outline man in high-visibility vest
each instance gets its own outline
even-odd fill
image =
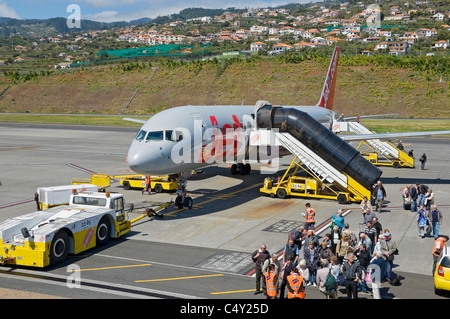
[[[306,203],[306,214],[302,213],[302,215],[306,218],[306,222],[304,226],[305,230],[311,229],[314,230],[315,222],[315,210],[310,205],[310,203]]]
[[[150,194],[151,190],[151,177],[150,175],[146,175],[145,177],[144,184],[145,182],[145,187],[143,191],[141,192],[149,192]]]
[[[443,249],[444,249],[445,244],[449,239],[449,237],[445,235],[442,235],[437,238],[434,244],[433,251],[432,250],[433,258],[433,267],[432,271],[433,277],[435,272],[437,262]]]
[[[287,278],[288,299],[304,299],[305,297],[305,284],[304,286],[303,278],[299,273],[298,268],[294,267],[291,272],[291,273]]]
[[[275,272],[275,265],[271,263],[268,270],[265,275],[266,283],[266,289],[267,299],[276,299],[277,293],[277,280],[278,280],[277,276]]]

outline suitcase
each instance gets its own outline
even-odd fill
[[[409,198],[403,198],[403,209],[406,210],[411,210],[411,206],[412,200]]]

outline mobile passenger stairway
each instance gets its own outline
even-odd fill
[[[286,195],[307,197],[336,199],[340,203],[359,202],[365,197],[371,199],[370,187],[378,180],[382,173],[378,168],[368,161],[355,149],[315,119],[306,113],[296,108],[287,108],[274,106],[262,101],[257,103],[255,112],[256,126],[259,134],[274,134],[269,138],[262,138],[262,140],[270,140],[290,151],[295,157],[293,161],[281,180],[276,183],[265,182],[261,192],[282,197]],[[305,179],[304,183],[297,183],[299,177],[294,175],[299,167],[306,171],[317,183],[318,187],[308,187],[311,183]],[[292,167],[296,167],[293,175],[289,176],[288,173]],[[330,185],[325,184],[327,181]]]
[[[415,166],[414,159],[388,141],[382,141],[378,139],[370,139],[368,140],[361,141],[357,148],[364,157],[375,165],[386,166],[393,166],[394,168],[407,167],[413,168]],[[339,122],[339,130],[351,132],[357,134],[375,134],[359,122]]]

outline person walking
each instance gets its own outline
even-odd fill
[[[348,259],[342,266],[342,272],[345,279],[345,285],[348,299],[358,299],[357,284],[361,277],[360,265],[358,261],[355,261],[354,254],[349,254]]]
[[[427,193],[425,195],[424,205],[427,211],[430,212],[431,208],[434,204],[434,194],[431,188],[428,188]]]
[[[419,159],[419,160],[421,163],[421,170],[424,170],[425,168],[425,164],[427,160],[427,157],[425,153],[423,153],[423,154]]]
[[[412,185],[411,184],[410,192],[410,196],[412,201],[411,210],[412,212],[416,212],[417,210],[417,206],[418,192],[417,188]]]
[[[361,209],[363,214],[366,214],[370,208],[371,211],[372,209],[371,201],[365,196],[364,195],[363,199],[360,204]]]
[[[382,185],[381,181],[378,181],[372,193],[373,198],[375,198],[375,207],[378,213],[381,213],[381,210],[383,206],[384,200],[387,196],[386,197],[386,192],[383,185]]]
[[[265,261],[270,258],[270,254],[267,250],[265,244],[261,244],[260,249],[255,251],[252,255],[252,259],[255,264],[256,287],[255,293],[253,294],[257,294],[261,293],[266,290],[266,286],[264,274],[262,270],[262,267]],[[261,279],[262,281],[262,289],[264,290],[261,290]]]
[[[432,275],[434,276],[437,262],[439,258],[441,253],[443,250],[445,246],[445,243],[448,242],[449,238],[448,236],[444,235],[440,236],[435,240],[434,246],[432,251],[433,259]]]
[[[386,263],[383,258],[381,251],[376,251],[367,269],[371,280],[366,280],[368,287],[372,289],[373,297],[375,299],[381,299],[381,290],[380,292],[381,282],[385,281],[386,273]]]
[[[390,283],[391,279],[394,256],[397,250],[396,242],[392,240],[392,236],[387,228],[386,230],[385,228],[384,234],[384,238],[381,239],[381,243],[380,246],[383,257],[386,263],[386,278],[389,283]]]
[[[420,205],[420,207],[417,214],[417,221],[419,233],[419,237],[420,237],[423,239],[425,235],[425,229],[427,225],[427,214],[425,209],[423,205]]]
[[[431,223],[434,238],[437,239],[439,235],[440,225],[441,225],[443,220],[443,216],[440,210],[438,210],[437,205],[433,205],[432,208],[432,209],[428,214],[428,219]]]
[[[305,204],[306,208],[306,214],[302,213],[302,215],[306,218],[306,222],[304,226],[305,229],[307,230],[311,229],[314,230],[315,226],[315,209],[311,207],[310,203],[307,203]]]
[[[417,189],[418,197],[418,204],[419,206],[423,204],[424,204],[425,197],[427,193],[428,189],[428,186],[426,185],[417,183],[416,185]]]

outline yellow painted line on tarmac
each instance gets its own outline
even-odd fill
[[[217,274],[215,275],[203,275],[197,276],[183,277],[169,278],[161,279],[143,280],[139,280],[135,281],[136,283],[145,282],[153,282],[168,281],[179,280],[192,279],[201,278],[216,277],[223,276],[223,274]]]
[[[251,292],[256,290],[254,289],[249,289],[247,290],[241,290],[231,291],[217,292],[209,293],[213,295],[225,294],[229,294],[245,292]]]
[[[73,272],[78,271],[92,271],[103,270],[116,269],[125,268],[142,267],[151,266],[151,264],[142,264],[138,265],[134,265],[118,266],[109,267],[95,268],[87,269],[73,270]]]
[[[252,189],[256,187],[261,186],[261,183],[257,183],[248,187],[229,193],[225,194],[221,194],[215,195],[204,201],[199,203],[195,203],[192,208],[193,209],[203,208],[203,205],[220,199],[221,200],[227,200],[231,198],[236,196],[236,194]],[[182,208],[169,213],[165,213],[164,216],[169,216],[176,217],[176,214],[185,210]]]

